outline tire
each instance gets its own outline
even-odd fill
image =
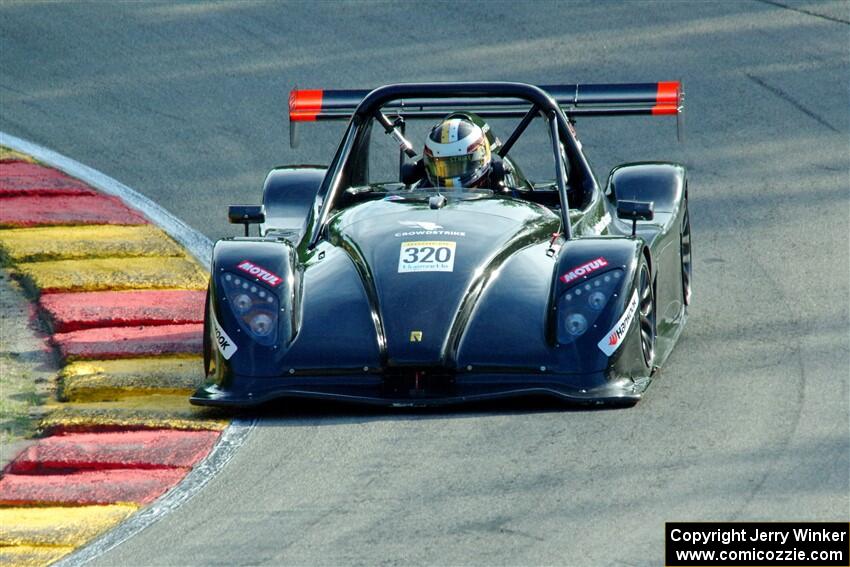
[[[210,291],[211,281],[208,285],[205,301],[203,332],[203,353],[204,375],[205,379],[210,374],[212,361],[212,348],[210,336]]]
[[[654,290],[647,263],[645,259],[641,264],[637,281],[639,302],[638,311],[639,327],[641,346],[645,364],[651,372],[653,368],[655,358],[657,333],[656,324],[656,308]]]
[[[692,259],[691,236],[691,229],[687,201],[685,201],[685,206],[680,237],[680,249],[683,303],[686,306],[690,305],[692,293]]]

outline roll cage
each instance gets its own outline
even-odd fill
[[[572,236],[567,193],[568,186],[579,187],[586,192],[598,191],[598,185],[568,123],[568,119],[554,98],[537,86],[522,83],[504,82],[471,82],[467,83],[427,83],[387,85],[371,91],[360,101],[351,117],[343,138],[317,194],[307,232],[307,246],[313,248],[319,241],[334,207],[353,176],[351,169],[357,162],[353,155],[368,139],[373,119],[385,127],[393,125],[383,111],[398,117],[409,116],[423,117],[442,116],[446,111],[458,108],[472,108],[483,117],[518,116],[523,118],[498,151],[501,156],[505,156],[534,118],[539,115],[545,120],[549,129],[556,175],[555,183],[559,197],[562,231],[567,240]],[[562,146],[567,160],[566,165],[560,155]],[[406,99],[408,104],[395,105],[391,104]],[[411,106],[410,99],[415,100],[415,106]]]

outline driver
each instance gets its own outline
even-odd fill
[[[493,152],[500,143],[492,134],[488,125],[477,116],[470,113],[456,113],[448,116],[434,126],[426,138],[423,156],[425,174],[429,183],[435,187],[498,188],[501,183],[491,178],[493,171]]]

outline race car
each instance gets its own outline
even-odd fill
[[[204,329],[205,384],[190,398],[195,405],[249,406],[280,398],[315,398],[394,406],[426,406],[541,394],[576,403],[630,405],[641,399],[657,369],[666,361],[684,327],[691,298],[691,243],[686,168],[667,162],[628,163],[613,169],[604,188],[600,187],[574,130],[577,116],[681,115],[684,97],[679,83],[533,85],[513,82],[391,84],[372,90],[295,90],[290,93],[289,114],[293,144],[296,125],[327,120],[348,121],[342,140],[328,166],[289,166],[272,169],[265,182],[262,205],[233,205],[229,209],[230,222],[244,224],[245,236],[220,239],[214,247]],[[423,158],[405,132],[416,120],[441,118],[456,112],[481,120],[511,120],[517,125],[503,141],[490,135],[493,163],[489,187],[433,186],[423,174]],[[551,178],[529,178],[512,151],[533,122],[547,133],[540,153],[552,167]],[[381,178],[372,165],[378,157],[393,164],[393,179]],[[393,142],[386,155],[374,154],[374,136]],[[248,236],[255,224],[258,236]]]

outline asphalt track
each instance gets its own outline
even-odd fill
[[[328,161],[342,127],[318,125],[297,151],[288,149],[285,108],[289,87],[367,87],[394,81],[504,79],[543,83],[684,80],[687,93],[687,141],[679,146],[669,119],[600,119],[579,121],[579,132],[600,178],[616,163],[641,159],[674,159],[688,164],[695,249],[696,294],[687,329],[663,373],[640,404],[624,411],[575,411],[544,403],[505,404],[442,412],[377,412],[301,404],[267,409],[246,444],[201,493],[170,515],[97,560],[98,565],[271,564],[662,564],[665,520],[847,520],[850,507],[850,321],[850,248],[850,7],[844,2],[784,6],[771,2],[700,3],[434,4],[393,6],[384,3],[35,5],[0,3],[0,130],[52,148],[118,179],[148,196],[211,238],[235,234],[224,218],[227,203],[258,202],[263,175],[275,163]]]

